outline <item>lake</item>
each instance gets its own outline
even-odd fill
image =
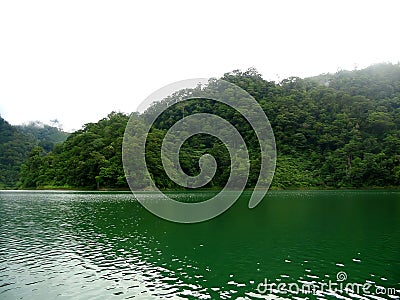
[[[212,220],[196,224],[179,224],[163,220],[146,211],[134,198],[132,193],[27,191],[1,191],[0,199],[0,299],[187,299],[389,299],[400,299],[400,191],[270,191],[260,205],[251,210],[246,207],[251,192],[246,192],[227,212]],[[204,197],[209,192],[176,192],[173,197],[185,199]],[[320,285],[330,283],[336,288],[329,290]],[[314,291],[307,294],[304,288],[312,286]]]

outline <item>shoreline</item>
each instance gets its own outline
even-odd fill
[[[328,187],[323,188],[319,187],[304,187],[282,188],[269,188],[268,191],[400,191],[400,186],[394,186],[380,187],[373,186],[369,187],[363,187],[359,188],[345,187],[342,188]],[[55,187],[50,188],[23,189],[4,188],[0,188],[0,191],[11,191],[18,192],[29,191],[33,192],[48,191],[56,191],[65,192],[69,191],[74,192],[131,192],[130,188],[118,188],[112,189],[105,188],[95,189],[80,187],[68,187],[70,188],[62,187],[59,188]],[[206,188],[204,189],[198,189],[194,190],[186,189],[166,189],[160,191],[164,192],[217,192],[222,190],[220,189],[214,189]],[[143,190],[139,192],[154,192],[154,190]],[[242,191],[255,191],[251,188],[247,188]]]

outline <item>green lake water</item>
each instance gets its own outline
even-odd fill
[[[163,220],[146,211],[130,193],[52,192],[23,192],[1,191],[0,199],[0,299],[261,299],[289,298],[298,299],[400,299],[400,192],[392,191],[270,191],[257,208],[247,209],[250,192],[246,192],[227,212],[212,220],[196,224],[179,224]],[[295,288],[312,284],[316,286],[330,282],[345,284],[352,283],[369,286],[367,292],[346,290],[319,290],[309,295]],[[183,200],[204,197],[208,192],[185,193],[180,192],[172,195]],[[266,282],[287,285],[278,291],[264,289]]]

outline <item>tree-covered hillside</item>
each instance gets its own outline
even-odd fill
[[[32,122],[27,125],[19,126],[12,126],[0,116],[0,188],[12,188],[16,187],[20,176],[21,166],[28,158],[30,153],[36,145],[43,148],[46,153],[52,150],[55,144],[63,142],[66,138],[68,134],[56,128],[37,122]]]
[[[49,187],[86,187],[90,188],[105,187],[109,188],[126,186],[126,183],[122,167],[121,156],[122,140],[126,124],[129,118],[125,115],[121,113],[111,113],[105,118],[96,123],[88,123],[81,129],[71,134],[64,143],[55,146],[54,150],[47,154],[42,147],[38,146],[34,148],[25,164],[22,167],[20,182],[20,186],[24,188]]]
[[[26,160],[28,152],[32,150],[33,140],[27,137],[10,124],[0,117],[0,188],[13,187],[19,179],[20,165]]]
[[[37,145],[43,148],[47,152],[51,151],[55,145],[61,143],[65,141],[69,134],[56,127],[50,126],[41,122],[37,121],[33,122],[33,121],[25,125],[16,126],[17,129],[25,135],[32,139],[36,141]]]
[[[327,74],[305,79],[291,77],[279,83],[266,81],[255,69],[227,73],[221,78],[239,86],[247,91],[258,101],[270,120],[275,136],[277,148],[277,166],[273,183],[274,188],[331,187],[338,188],[400,186],[400,64],[383,64],[356,71],[341,71],[335,74]],[[35,148],[22,168],[20,183],[23,188],[54,186],[100,188],[127,187],[122,166],[121,155],[122,137],[129,117],[120,113],[112,113],[107,117],[94,124],[86,124],[83,129],[71,134],[67,140],[48,154],[40,147]],[[236,112],[220,103],[205,98],[176,103],[179,93],[153,106],[142,115],[134,114],[135,122],[144,123],[148,116],[167,104],[168,108],[156,121],[147,141],[146,160],[153,177],[160,188],[176,188],[175,184],[169,179],[163,170],[160,155],[160,146],[166,131],[179,120],[190,114],[202,112],[214,113],[231,122],[243,136],[249,150],[251,166],[251,173],[247,186],[254,186],[260,165],[259,149],[256,142],[254,133],[244,119]],[[183,170],[192,176],[199,172],[198,158],[205,153],[214,155],[218,163],[216,175],[207,187],[222,187],[227,180],[231,163],[225,146],[214,138],[204,135],[195,135],[183,145],[180,158]],[[143,170],[138,169],[129,174],[139,182],[143,177]],[[131,151],[137,151],[133,142]]]

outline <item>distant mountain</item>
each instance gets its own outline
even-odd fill
[[[31,122],[26,125],[21,125],[15,126],[18,130],[27,136],[34,139],[37,145],[41,147],[47,152],[51,151],[55,144],[61,143],[65,141],[70,134],[63,131],[58,128],[50,126],[38,121],[32,122]]]
[[[57,128],[42,124],[38,122],[33,122],[27,125],[19,126],[12,126],[0,116],[0,188],[15,188],[19,178],[19,174],[21,169],[21,165],[28,159],[29,153],[33,150],[35,146],[41,146],[47,152],[51,151],[54,147],[55,144],[63,142],[66,138],[68,134],[57,129]]]
[[[363,96],[373,100],[400,98],[400,64],[395,65],[391,64],[376,64],[361,70],[347,71],[340,71],[334,74],[324,74],[309,78],[309,79],[343,92],[352,96]]]

